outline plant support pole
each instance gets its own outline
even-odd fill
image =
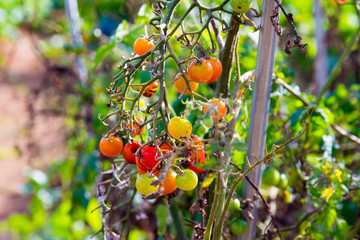
[[[264,146],[265,142],[269,111],[271,86],[276,46],[277,35],[274,29],[270,18],[274,13],[276,2],[273,0],[263,0],[262,10],[263,16],[261,20],[261,27],[259,37],[259,43],[257,57],[257,61],[251,110],[249,136],[248,139],[248,157],[251,164],[253,164],[257,161],[253,158],[253,153],[259,160],[264,156]],[[255,239],[256,231],[256,225],[259,200],[256,200],[253,210],[250,212],[254,215],[254,220],[247,219],[247,231],[238,239],[247,240],[251,240]],[[262,168],[262,163],[257,168],[250,172],[248,176],[257,187],[260,188]],[[254,199],[253,198],[257,191],[245,180],[243,194],[244,198]]]

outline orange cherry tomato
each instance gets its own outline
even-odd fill
[[[181,95],[184,92],[184,94],[186,95],[190,94],[190,92],[188,88],[185,92],[184,91],[187,88],[186,82],[184,78],[178,73],[175,77],[176,81],[175,79],[174,85],[177,90]],[[194,81],[189,81],[189,85],[191,90],[191,91],[195,91],[198,87],[198,83]],[[190,78],[188,74],[185,74],[186,78],[189,80],[190,80]]]
[[[175,184],[175,179],[177,175],[175,171],[172,169],[171,168],[167,176],[164,180],[162,184],[158,187],[163,189],[162,195],[167,195],[175,191],[177,187],[176,182]],[[160,173],[156,174],[159,175],[159,174]]]
[[[152,41],[145,39],[147,38],[141,37],[143,38],[138,38],[134,43],[133,49],[134,47],[134,52],[138,55],[142,55],[146,53],[151,50],[154,46],[154,43]]]
[[[143,96],[150,98],[152,98],[154,96],[158,89],[159,85],[159,81],[156,81],[152,83],[146,87],[143,93]],[[141,85],[139,88],[140,92],[141,91],[143,87]]]
[[[123,148],[123,142],[121,139],[121,138],[111,135],[110,135],[108,140],[103,137],[100,142],[99,145],[100,150],[102,154],[108,157],[114,157],[121,153],[121,152]]]
[[[132,135],[135,136],[139,135],[139,126],[143,124],[144,122],[142,118],[138,116],[136,116],[135,119],[137,121],[133,121],[133,127],[132,131],[133,129]],[[144,133],[145,129],[145,126],[143,126],[140,131],[140,134]],[[130,123],[127,124],[128,128],[130,128]]]
[[[222,72],[222,66],[221,62],[217,59],[213,57],[210,57],[208,60],[208,61],[212,66],[213,70],[213,74],[211,78],[206,82],[213,82],[217,80],[220,76]]]
[[[211,111],[210,114],[213,120],[215,121],[216,119],[221,120],[226,114],[226,107],[223,101],[220,100],[216,98],[214,98],[209,101],[212,105],[213,106],[205,106],[203,111],[206,116],[208,110],[210,107],[214,109],[209,110]],[[216,109],[218,110],[215,110]]]
[[[190,78],[192,80],[196,80],[196,82],[200,83],[204,83],[209,81],[211,78],[213,74],[213,68],[209,61],[205,59],[203,59],[200,63],[197,61],[196,60],[192,62],[189,66],[187,70]]]

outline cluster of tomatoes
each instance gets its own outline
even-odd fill
[[[121,153],[124,160],[129,164],[136,164],[139,174],[136,180],[136,188],[138,192],[144,195],[148,195],[160,189],[163,196],[172,193],[178,188],[184,191],[189,191],[195,188],[198,182],[198,177],[196,173],[200,173],[205,170],[197,167],[197,164],[202,164],[206,160],[204,144],[198,136],[192,134],[192,123],[183,117],[174,117],[169,120],[167,127],[167,131],[173,139],[168,142],[157,143],[157,147],[151,144],[143,145],[137,141],[130,141],[123,145],[122,138],[112,135],[107,138],[102,138],[100,142],[100,150],[103,155],[110,157],[116,157]],[[216,81],[222,73],[222,66],[219,60],[212,57],[192,61],[189,65],[184,77],[179,73],[176,75],[174,84],[177,90],[181,94],[190,94],[187,84],[189,84],[191,91],[195,91],[199,83],[204,83]],[[176,155],[181,159],[181,164],[185,169],[175,166],[178,172],[170,168],[166,177],[161,184],[156,186],[151,184],[159,177],[164,157],[168,158],[175,152],[171,141],[175,142],[176,140],[180,140],[184,150]],[[226,114],[226,107],[224,102],[216,98],[212,98],[203,108],[204,114],[210,114],[213,121],[206,125],[212,125],[214,121],[221,120]],[[137,55],[143,55],[155,47],[154,43],[146,38],[138,38],[134,43],[134,50]],[[140,117],[136,115],[130,131],[133,136],[141,135],[145,131],[144,120]],[[154,81],[147,85],[144,90],[140,85],[139,90],[143,96],[149,98],[153,97],[159,87],[159,81]],[[126,126],[130,129],[130,123]]]
[[[121,153],[124,160],[129,164],[136,164],[139,175],[136,181],[136,188],[138,192],[144,195],[150,194],[162,188],[161,195],[166,195],[172,193],[178,188],[184,191],[189,191],[195,188],[198,182],[198,178],[195,172],[201,172],[205,170],[198,168],[193,165],[195,161],[201,163],[203,163],[205,159],[205,152],[203,148],[203,145],[197,136],[192,136],[191,141],[193,141],[196,148],[189,146],[184,153],[189,156],[189,165],[188,169],[182,170],[179,175],[172,169],[171,169],[161,185],[155,186],[150,184],[160,175],[161,161],[158,159],[165,155],[170,154],[174,151],[169,144],[164,143],[159,146],[160,151],[154,146],[147,145],[143,146],[140,142],[136,141],[129,142],[124,145],[121,138],[113,135],[110,135],[108,139],[102,138],[99,145],[101,153],[108,157],[115,157]],[[190,122],[183,118],[173,117],[170,122],[172,126],[169,128],[172,136],[176,139],[180,139],[186,136],[190,136],[192,127]],[[185,123],[185,126],[179,131],[178,124],[182,124]]]

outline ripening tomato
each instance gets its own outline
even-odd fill
[[[102,154],[108,157],[114,157],[121,153],[121,152],[123,148],[123,143],[121,139],[121,138],[111,135],[110,135],[108,140],[103,137],[100,142],[99,145],[100,150]]]
[[[186,119],[179,117],[174,117],[169,121],[168,126],[168,130],[171,136],[176,139],[179,140],[180,140],[183,138],[189,138],[192,131],[192,124]]]
[[[132,164],[136,164],[135,157],[134,155],[137,150],[141,145],[141,143],[137,141],[133,141],[132,143],[128,142],[123,148],[122,154],[124,159],[125,159],[127,163]]]
[[[155,80],[157,81],[155,81],[146,87],[143,93],[143,96],[150,98],[152,98],[155,94],[157,91],[159,87],[159,81]],[[141,85],[139,88],[139,91],[141,91],[143,87]]]
[[[250,10],[250,8],[252,0],[230,0],[230,4],[233,10],[238,13],[245,13]]]
[[[150,184],[155,180],[157,180],[157,176],[150,177],[146,174],[142,174],[137,177],[135,185],[138,192],[143,195],[148,195],[158,190],[159,186],[156,186]]]
[[[185,90],[187,87],[185,79],[178,73],[175,77],[176,81],[175,79],[174,85],[178,92],[181,94],[184,92],[184,95],[189,95],[190,93],[189,89]],[[189,85],[190,88],[193,93],[198,87],[198,83],[194,81],[189,81]],[[186,78],[189,80],[190,80],[190,78],[188,74],[185,74]]]
[[[158,163],[159,161],[156,159],[160,156],[159,155],[156,148],[151,146],[144,146],[140,151],[140,156],[137,156],[135,157],[137,165],[139,163],[140,166],[147,169],[151,171]]]
[[[144,122],[142,118],[138,116],[136,116],[135,119],[135,121],[133,121],[132,135],[135,136],[139,135],[140,134],[138,133],[143,134],[145,130],[145,126],[142,127],[139,133],[139,126],[143,124]],[[130,128],[130,123],[128,123],[127,127]]]
[[[198,177],[195,172],[189,169],[185,169],[182,174],[178,174],[175,179],[176,185],[177,183],[178,188],[184,191],[189,191],[194,189],[197,185],[198,181]]]
[[[213,74],[211,78],[206,82],[213,82],[217,80],[220,76],[222,72],[222,66],[221,62],[217,59],[213,57],[210,57],[208,60],[208,61],[212,66],[213,70]]]
[[[195,60],[189,66],[187,70],[190,78],[191,80],[195,80],[195,82],[202,83],[208,82],[211,78],[213,74],[213,68],[209,61],[205,59],[204,59],[199,62]]]
[[[176,176],[177,176],[176,172],[172,169],[170,169],[168,174],[166,178],[165,178],[163,182],[160,186],[160,188],[164,188],[163,189],[162,195],[167,195],[175,191],[177,187],[175,180]],[[159,176],[159,173],[158,174]]]
[[[134,43],[133,49],[134,47],[134,52],[138,55],[142,55],[146,53],[151,50],[154,46],[154,43],[152,41],[145,39],[147,38],[141,37],[143,38],[138,38]]]
[[[210,110],[210,115],[211,115],[213,120],[215,121],[216,119],[221,120],[226,114],[226,107],[223,101],[220,100],[216,98],[214,98],[209,101],[212,105],[213,106],[205,106],[204,109],[204,114],[206,115],[209,108],[214,108]],[[216,109],[218,110],[215,110]]]
[[[205,170],[196,167],[195,168],[194,163],[195,165],[199,163],[201,164],[205,162],[205,152],[203,143],[199,140],[201,140],[198,136],[194,135],[190,141],[192,142],[196,142],[192,145],[195,147],[191,147],[186,150],[188,155],[190,155],[189,162],[190,160],[190,166],[187,168],[197,173],[205,172],[203,171]]]

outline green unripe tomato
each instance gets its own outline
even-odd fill
[[[278,181],[277,187],[281,189],[285,189],[288,185],[288,177],[285,173],[281,173],[280,176],[279,183]]]
[[[230,0],[230,4],[233,10],[238,13],[245,13],[250,10],[251,2],[253,0]]]
[[[196,130],[197,135],[202,136],[208,132],[208,128],[205,126],[204,125],[200,125],[197,130],[197,132]]]
[[[213,126],[213,121],[211,117],[209,116],[205,117],[202,121],[202,123],[203,123],[205,127],[210,128]]]
[[[279,183],[280,179],[280,175],[279,171],[274,168],[270,167],[264,170],[262,177],[262,184],[268,186],[275,186]]]
[[[233,197],[230,202],[229,209],[229,211],[239,211],[240,209],[240,204],[241,206],[240,201],[240,200],[236,198],[234,199]]]
[[[243,219],[235,218],[231,220],[230,227],[231,232],[236,235],[241,235],[245,233],[247,227],[247,223]]]

